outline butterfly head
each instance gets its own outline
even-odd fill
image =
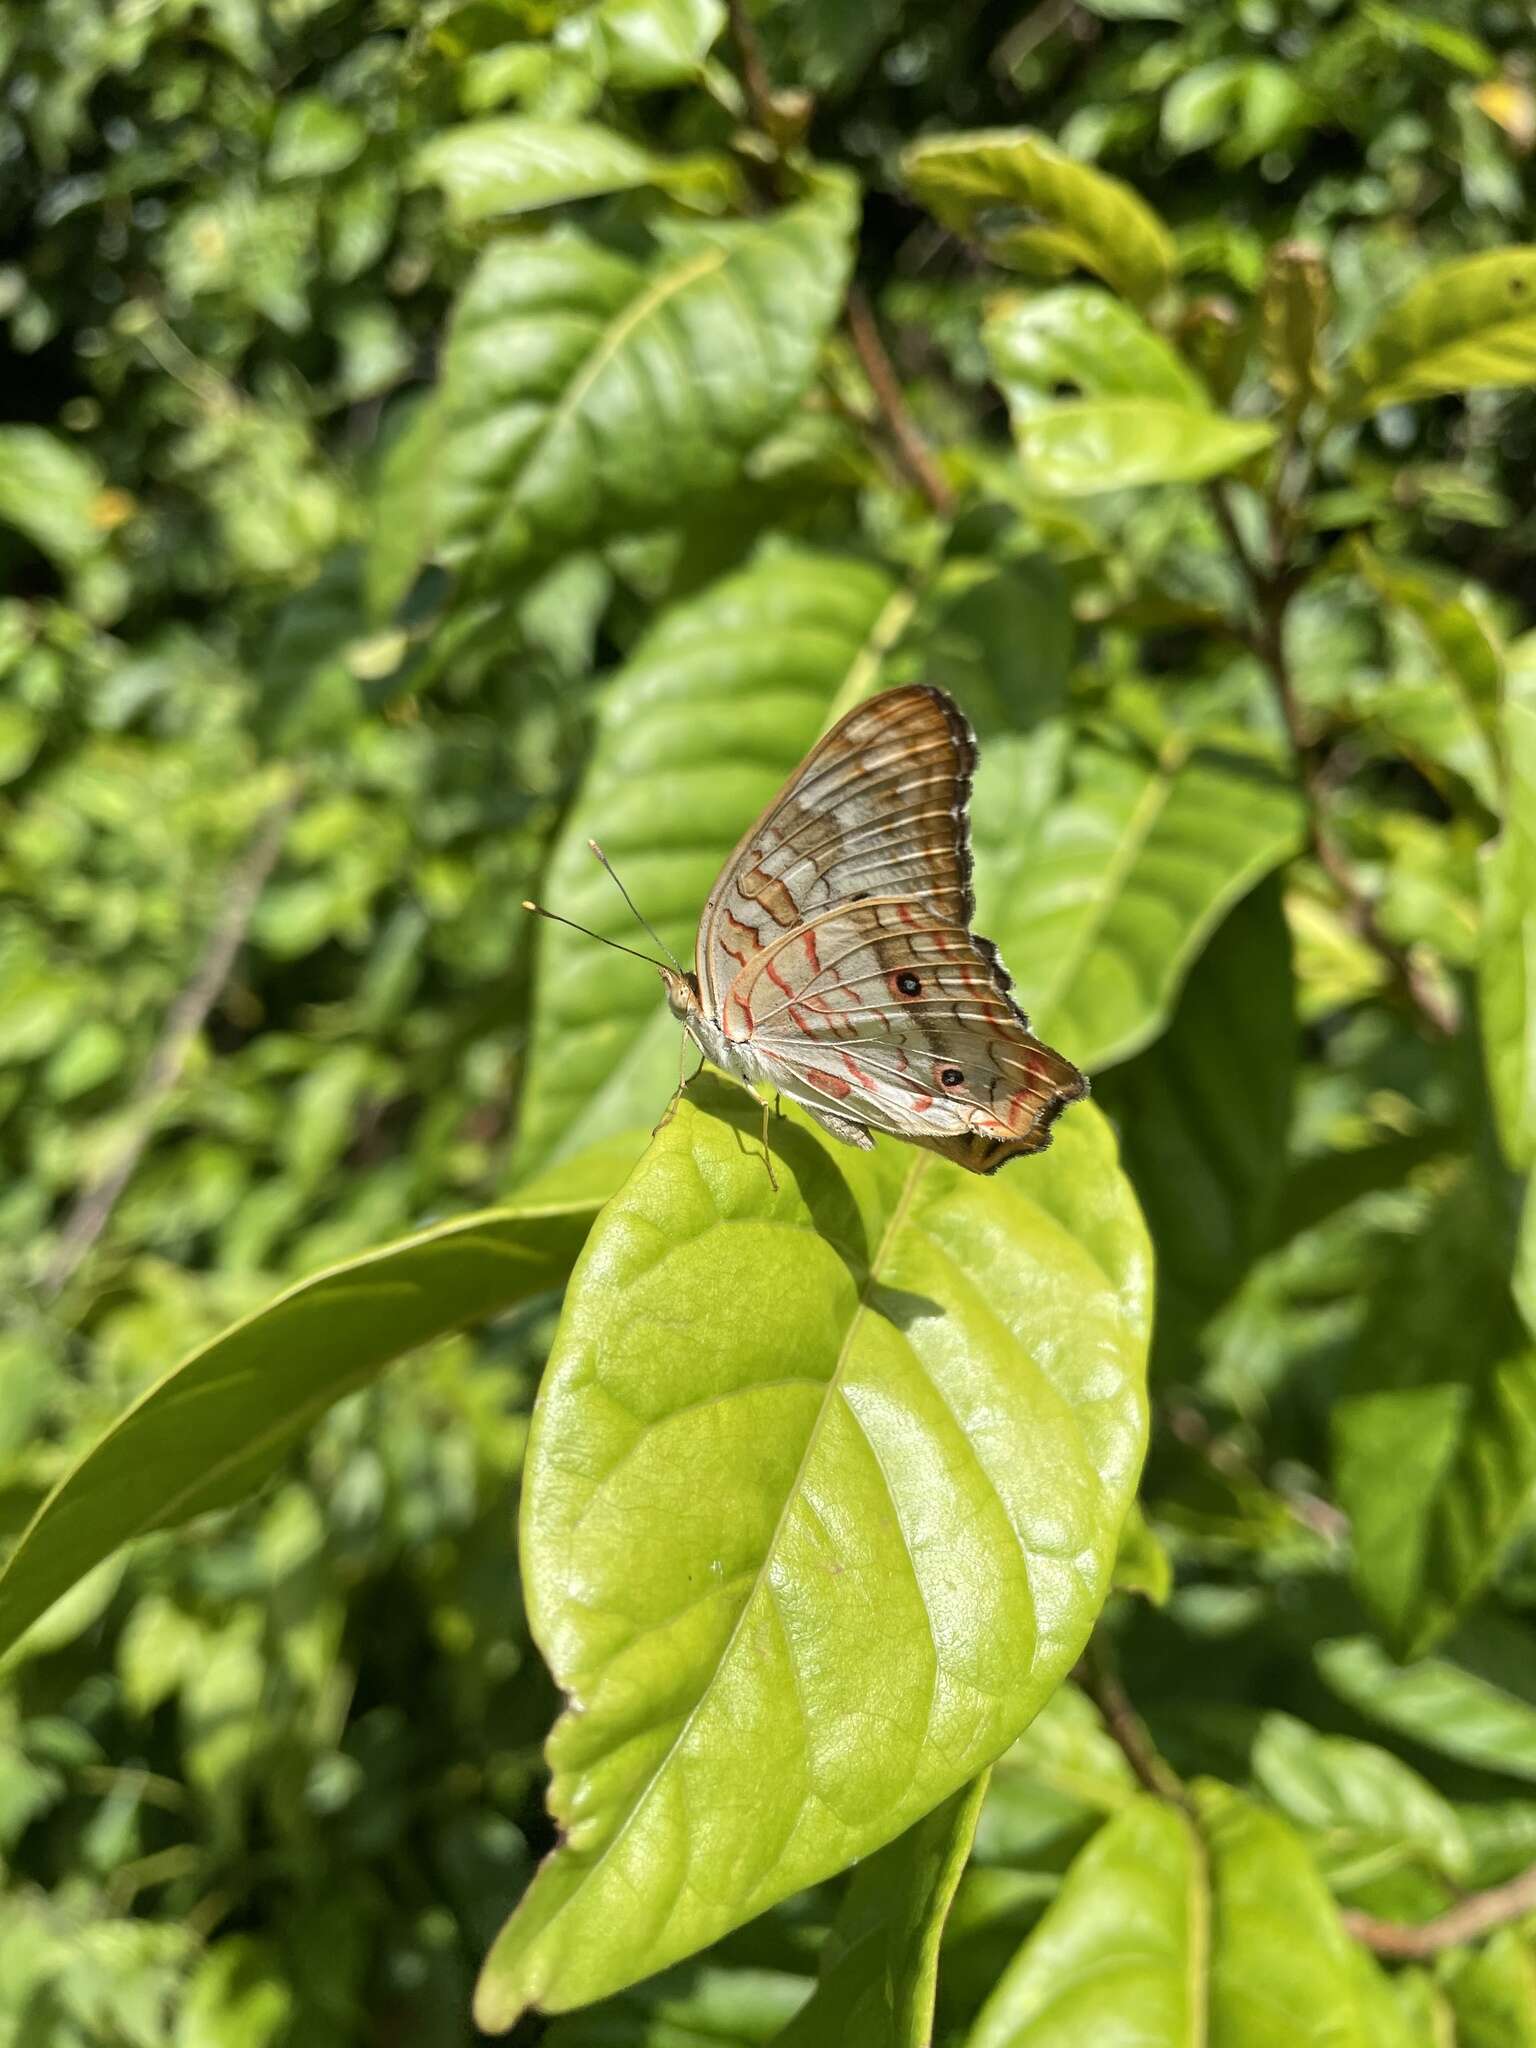
[[[657,969],[661,976],[669,1009],[674,1016],[686,1025],[698,1017],[701,1005],[697,981],[693,974],[660,965]]]

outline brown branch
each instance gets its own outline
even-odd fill
[[[1149,1792],[1186,1808],[1190,1801],[1182,1780],[1157,1749],[1135,1709],[1107,1652],[1095,1637],[1074,1670],[1073,1678],[1093,1703],[1108,1734],[1120,1748],[1138,1782]]]
[[[937,515],[946,519],[953,514],[955,500],[910,412],[896,372],[879,333],[869,299],[859,284],[849,286],[846,305],[846,320],[849,334],[904,469]]]
[[[1254,613],[1253,650],[1268,673],[1295,759],[1312,851],[1342,900],[1351,926],[1385,963],[1419,1014],[1439,1036],[1454,1037],[1460,1025],[1455,1011],[1419,963],[1382,928],[1375,906],[1334,836],[1328,818],[1328,781],[1312,745],[1290,666],[1285,634],[1287,615],[1296,584],[1283,562],[1268,572],[1258,564],[1244,540],[1223,486],[1215,481],[1207,487],[1208,501],[1248,591]]]
[[[1342,1915],[1347,1931],[1382,1957],[1422,1961],[1536,1910],[1536,1864],[1516,1877],[1504,1883],[1469,1896],[1436,1917],[1417,1926],[1406,1926],[1360,1911],[1347,1911]]]
[[[938,517],[952,517],[955,500],[909,410],[899,379],[881,337],[869,299],[859,284],[849,284],[843,319],[900,466]],[[776,113],[774,90],[746,0],[727,0],[730,28],[740,67],[744,93],[752,123],[772,148],[777,169],[782,129]]]
[[[728,13],[731,35],[738,54],[747,106],[754,126],[771,140],[776,129],[772,85],[762,53],[761,44],[745,0],[728,0]]]
[[[278,857],[300,792],[297,784],[265,810],[249,843],[226,880],[222,912],[207,939],[199,964],[168,1010],[157,1043],[130,1100],[134,1124],[114,1160],[80,1191],[65,1221],[38,1287],[46,1300],[57,1296],[97,1242],[153,1135],[162,1108],[179,1081],[192,1045],[224,988],[262,892]]]

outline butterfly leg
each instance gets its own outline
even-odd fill
[[[682,1096],[702,1072],[706,1057],[701,1053],[696,1067],[692,1075],[685,1076],[684,1071],[689,1038],[685,1031],[680,1042],[679,1073],[678,1083],[659,1121],[652,1129],[651,1136],[655,1137],[669,1124],[675,1115],[678,1103]]]
[[[761,1104],[763,1113],[762,1134],[763,1156],[771,1190],[776,1193],[778,1189],[778,1184],[775,1176],[768,1135],[770,1110],[768,1101],[765,1094]]]

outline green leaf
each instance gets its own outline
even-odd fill
[[[964,232],[983,229],[990,216],[1025,213],[1039,226],[991,237],[990,246],[1004,259],[1038,258],[1059,268],[1083,267],[1139,306],[1157,297],[1172,279],[1177,255],[1167,227],[1130,187],[1092,167],[1072,160],[1041,135],[1021,129],[952,134],[914,144],[903,156],[903,173],[918,198],[943,222]]]
[[[829,177],[809,200],[761,222],[678,229],[648,266],[566,231],[496,244],[488,249],[457,303],[428,430],[411,429],[416,490],[431,499],[426,520],[435,557],[484,588],[602,538],[651,529],[737,478],[748,451],[786,418],[813,375],[821,343],[841,304],[854,221],[850,184]],[[389,585],[402,583],[396,562]]]
[[[1029,480],[1040,490],[1071,494],[1092,493],[1136,484],[1198,480],[1234,466],[1273,439],[1273,430],[1262,423],[1233,421],[1213,410],[1208,392],[1170,346],[1127,305],[1094,287],[1069,287],[1023,299],[1004,299],[993,309],[983,333],[994,376],[1005,393]]]
[[[1290,69],[1271,60],[1217,59],[1184,73],[1172,85],[1163,102],[1161,125],[1163,141],[1177,155],[1220,143],[1219,160],[1230,167],[1241,166],[1279,146],[1306,122],[1308,102]]]
[[[1300,843],[1301,813],[1296,793],[1261,762],[1169,743],[1157,761],[1089,740],[1072,755],[1067,786],[1035,834],[982,844],[978,802],[977,925],[998,943],[1036,1030],[1081,1065],[1100,1069],[1139,1051],[1162,1030],[1187,972],[1225,913]]]
[[[67,1471],[34,1516],[0,1571],[0,1649],[5,1647],[94,1566],[134,1538],[242,1500],[273,1472],[327,1408],[413,1348],[561,1284],[602,1202],[638,1149],[632,1144],[590,1153],[526,1194],[518,1204],[441,1224],[305,1280],[182,1361],[163,1376]]]
[[[633,189],[653,182],[656,166],[651,153],[598,122],[544,120],[505,115],[440,130],[418,153],[415,164],[418,179],[442,187],[455,220],[465,224],[501,215],[519,214],[568,201]]]
[[[820,1955],[818,1985],[809,2002],[775,2041],[775,2048],[927,2048],[932,2041],[940,1939],[971,1845],[988,1780],[985,1772],[859,1867]]]
[[[1529,1935],[1512,1927],[1504,1927],[1478,1950],[1462,1953],[1445,1973],[1445,1987],[1455,2022],[1455,2048],[1536,2048],[1536,1956],[1532,1952]]]
[[[278,109],[266,160],[267,177],[276,183],[297,178],[329,176],[347,167],[361,154],[367,143],[367,127],[356,113],[319,94],[302,94],[286,99]]]
[[[1064,403],[1015,421],[1015,434],[1028,482],[1039,492],[1061,496],[1093,495],[1134,486],[1198,482],[1231,471],[1274,442],[1274,428],[1263,422],[1234,420],[1215,413],[1148,399],[1107,399]]]
[[[1468,586],[1455,590],[1407,564],[1381,560],[1366,544],[1356,542],[1350,552],[1363,577],[1378,596],[1407,614],[1430,656],[1461,701],[1465,714],[1483,740],[1489,761],[1496,757],[1497,717],[1504,676],[1504,653],[1481,598]],[[1485,788],[1494,780],[1490,772],[1477,778]]]
[[[1210,411],[1209,397],[1198,379],[1169,344],[1132,309],[1106,291],[1091,286],[1071,286],[1026,297],[1007,295],[992,303],[983,336],[994,376],[1007,396],[1016,417],[1062,395],[1066,385],[1074,394],[1099,398],[1145,398]]]
[[[99,512],[104,482],[95,464],[75,447],[38,426],[0,425],[0,523],[15,528],[64,568],[77,568],[100,549],[106,536]]]
[[[1323,1883],[1291,1829],[1227,1786],[1198,1785],[1195,1814],[1144,1795],[1106,1825],[1074,1862],[1054,1902],[995,1987],[967,2040],[967,2048],[1132,2048],[1308,2048],[1408,2048],[1408,2039],[1382,1976],[1346,1933]]]
[[[1255,1784],[1298,1826],[1314,1836],[1314,1849],[1335,1887],[1353,1886],[1404,1864],[1422,1864],[1453,1883],[1464,1884],[1470,1873],[1470,1845],[1455,1808],[1421,1776],[1388,1751],[1366,1742],[1319,1733],[1288,1714],[1266,1713],[1250,1754]]]
[[[1316,1660],[1320,1675],[1337,1694],[1369,1719],[1458,1761],[1536,1783],[1536,1644],[1519,1628],[1485,1619],[1453,1640],[1446,1655],[1398,1666],[1374,1638],[1363,1636],[1330,1640],[1317,1647]]]
[[[531,2003],[557,2010],[605,1995],[687,1953],[894,1838],[1001,1753],[1066,1675],[1101,1605],[1144,1444],[1148,1269],[1144,1233],[1103,1119],[1089,1109],[1063,1120],[1055,1146],[1026,1173],[982,1179],[893,1141],[862,1153],[826,1140],[797,1114],[770,1122],[777,1190],[764,1169],[759,1108],[743,1090],[706,1080],[686,1098],[593,1233],[576,1272],[533,1422],[523,1500],[521,1553],[531,1627],[571,1705],[550,1736],[551,1804],[563,1837],[490,1954],[476,1997],[481,2026],[504,2029]]]
[[[1497,839],[1482,852],[1482,926],[1478,967],[1479,1008],[1484,1056],[1501,1146],[1510,1164],[1524,1171],[1536,1165],[1536,665],[1512,664],[1501,719],[1506,792],[1502,829]]]
[[[643,92],[683,85],[700,77],[705,57],[724,25],[727,11],[721,0],[601,0],[601,4],[569,24],[560,40],[580,49],[579,31],[589,35],[600,75],[608,87],[620,91]]]
[[[1511,1222],[1481,1166],[1472,1164],[1445,1189],[1422,1231],[1404,1236],[1372,1292],[1368,1313],[1330,1410],[1335,1491],[1353,1527],[1356,1584],[1403,1656],[1421,1655],[1443,1635],[1488,1580],[1523,1519],[1536,1474],[1536,1347],[1517,1314],[1508,1279],[1514,1248]]]
[[[1158,1258],[1159,1293],[1154,1372],[1189,1380],[1199,1375],[1199,1333],[1268,1244],[1284,1175],[1298,1037],[1289,935],[1278,885],[1265,881],[1226,918],[1190,973],[1168,1031],[1137,1058],[1105,1078],[1099,1098],[1121,1132],[1126,1164],[1147,1216]],[[1231,1029],[1234,1016],[1245,1019],[1241,1034]]]
[[[1521,387],[1536,383],[1536,246],[1522,244],[1436,265],[1395,303],[1355,349],[1347,364],[1339,395],[1340,411],[1357,416],[1444,393],[1495,387]]]
[[[873,681],[883,653],[911,618],[915,599],[881,570],[847,557],[786,550],[771,553],[664,614],[602,696],[587,774],[565,820],[542,887],[548,906],[626,944],[637,938],[628,910],[587,849],[588,838],[598,838],[642,910],[679,958],[691,960],[697,919],[722,862],[822,729],[835,701]],[[519,1163],[562,1155],[599,1135],[659,1117],[678,1078],[679,1035],[653,971],[555,925],[537,932],[534,1016]]]
[[[1165,1606],[1173,1587],[1173,1565],[1164,1543],[1147,1521],[1138,1502],[1133,1502],[1122,1529],[1113,1572],[1114,1591],[1139,1594],[1155,1607]]]

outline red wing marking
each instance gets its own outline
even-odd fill
[[[819,975],[822,971],[813,931],[807,926],[802,935],[802,940],[806,950],[808,961],[814,973]]]
[[[930,1095],[914,1097],[910,1106],[917,1113],[925,1112],[933,1106],[935,1098]]]
[[[806,1078],[815,1086],[839,1099],[845,1098],[852,1093],[852,1084],[841,1077],[821,1069],[805,1068]]]
[[[794,991],[783,979],[772,964],[771,954],[763,963],[764,971],[786,998],[793,999]]]
[[[867,1088],[873,1086],[870,1078],[857,1064],[850,1054],[844,1052],[840,1056],[845,1066],[858,1082]]]

